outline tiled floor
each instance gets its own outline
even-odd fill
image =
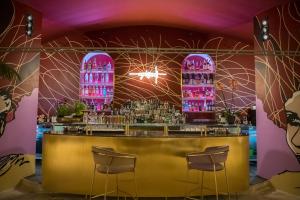
[[[41,160],[37,160],[36,165],[36,175],[29,177],[24,180],[13,190],[5,191],[0,193],[0,200],[74,200],[85,199],[85,196],[81,195],[61,194],[57,194],[49,193],[43,190],[41,186],[42,175],[41,172]],[[231,196],[231,199],[250,200],[265,200],[263,199],[272,200],[293,200],[300,199],[296,196],[276,190],[268,182],[261,178],[256,176],[256,162],[250,162],[250,189],[242,194]],[[184,197],[168,198],[160,197],[162,198],[138,198],[141,200],[184,200]],[[207,200],[216,199],[216,196],[207,196],[203,199]],[[219,199],[221,200],[229,198],[226,196],[220,196]],[[109,198],[109,200],[116,200],[116,198]],[[103,199],[101,196],[95,199]]]

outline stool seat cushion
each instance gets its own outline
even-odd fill
[[[101,165],[97,167],[97,172],[102,173],[115,174],[129,172],[134,172],[134,168],[135,168],[134,164],[130,165],[125,165],[113,166],[107,169],[107,167],[103,166],[101,166]]]
[[[213,164],[203,163],[194,162],[190,162],[189,164],[188,162],[188,167],[189,169],[193,169],[205,171],[214,171],[214,166]],[[218,163],[216,163],[215,166],[216,171],[219,171],[224,169],[224,166],[222,164]]]

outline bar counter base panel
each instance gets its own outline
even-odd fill
[[[192,190],[196,187],[200,186],[201,180],[201,172],[194,170],[187,171],[186,154],[190,152],[203,151],[207,146],[228,145],[230,149],[226,163],[230,194],[235,194],[248,190],[249,186],[249,147],[248,136],[200,137],[201,136],[186,137],[182,136],[176,137],[138,137],[120,136],[116,137],[110,136],[61,135],[57,134],[45,134],[43,140],[43,154],[42,171],[43,177],[42,184],[44,189],[49,192],[76,194],[89,194],[93,171],[94,164],[91,149],[93,145],[98,146],[113,147],[116,151],[133,154],[137,155],[136,172],[136,177],[138,193],[138,197],[175,197],[194,196],[200,196],[200,190]],[[133,177],[131,173],[118,174],[120,189],[134,196],[135,192],[135,187]],[[215,195],[215,189],[213,172],[205,172],[203,183],[204,184],[203,195]],[[95,179],[93,194],[100,194],[104,193],[105,175],[97,173]],[[224,171],[217,172],[218,188],[220,194],[226,195],[227,193]],[[108,190],[115,190],[115,175],[109,175],[109,181]]]

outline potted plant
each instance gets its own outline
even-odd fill
[[[73,112],[73,110],[71,106],[65,103],[61,103],[63,104],[59,104],[57,108],[57,120],[58,122],[62,122],[69,121],[64,117],[71,115]]]
[[[75,116],[81,118],[83,115],[83,111],[86,110],[87,107],[86,104],[82,103],[84,102],[79,101],[75,101],[74,104],[74,110]]]

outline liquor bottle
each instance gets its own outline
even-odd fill
[[[95,83],[99,83],[99,74],[97,73],[95,73],[94,77],[94,81]]]
[[[204,84],[207,84],[207,76],[208,75],[204,74]]]
[[[207,70],[210,71],[211,71],[211,65],[208,59],[207,62]]]
[[[94,58],[92,68],[92,70],[96,70],[97,67],[96,58]]]
[[[108,83],[109,81],[109,76],[108,71],[105,75],[105,82]]]
[[[104,61],[103,66],[103,71],[106,71],[106,63]]]
[[[101,82],[102,84],[105,80],[104,79],[104,73],[101,73]]]
[[[90,73],[89,78],[89,83],[93,83],[93,73]]]
[[[207,111],[207,107],[206,100],[204,100],[203,109],[203,111]]]
[[[206,97],[210,96],[210,93],[208,89],[206,87],[205,95]]]
[[[99,96],[99,86],[96,86],[95,92],[95,96]]]
[[[204,82],[204,78],[203,74],[201,74],[200,83],[201,84],[205,83]]]
[[[89,60],[88,65],[88,69],[86,69],[90,71],[91,69],[91,62]]]
[[[104,85],[103,89],[102,93],[103,91],[103,96],[106,97],[107,93],[106,87]]]
[[[94,86],[92,86],[92,96],[95,96],[96,91],[96,87]]]
[[[85,83],[88,83],[89,79],[89,77],[88,73],[85,73]]]
[[[92,87],[90,86],[88,86],[89,90],[88,91],[88,95],[91,96],[92,94]]]
[[[98,69],[101,73],[102,69],[102,63],[100,62],[98,66]]]
[[[99,95],[102,96],[103,96],[103,90],[101,85],[100,88]]]
[[[111,63],[109,61],[107,65],[107,70],[110,71],[112,66],[111,67]]]
[[[88,96],[88,90],[87,86],[84,86],[84,96]]]
[[[199,111],[199,106],[198,102],[195,102],[195,106],[194,111]]]
[[[208,76],[207,80],[207,84],[211,84],[211,75],[210,74],[206,75]]]
[[[185,82],[186,80],[185,84],[189,84],[190,74],[186,74],[186,77]]]

